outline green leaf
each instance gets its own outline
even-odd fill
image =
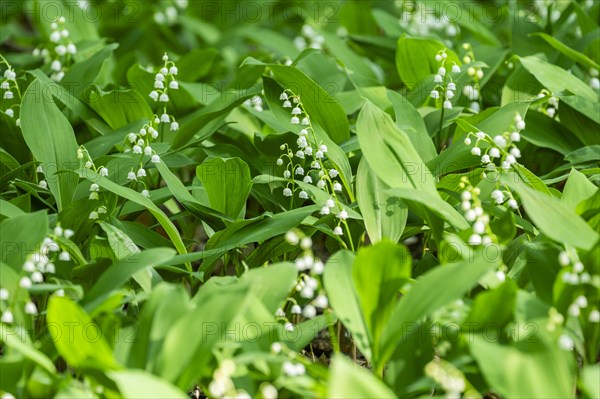
[[[369,335],[365,320],[362,312],[359,298],[354,287],[353,279],[352,266],[356,256],[351,252],[347,251],[339,251],[330,257],[326,265],[324,275],[324,284],[328,294],[329,300],[338,318],[350,332],[355,343],[362,354],[369,360],[373,359],[372,345],[369,339]]]
[[[584,174],[572,168],[565,185],[561,199],[561,203],[565,204],[568,208],[577,212],[578,204],[590,198],[595,195],[598,195],[598,188],[591,182],[588,179]]]
[[[201,165],[197,167],[196,173],[206,191],[212,208],[221,212],[233,219],[240,217],[240,213],[244,207],[252,186],[252,181],[249,167],[244,161],[239,158],[232,158],[228,159],[218,158],[211,158],[204,161]]]
[[[317,123],[335,143],[340,143],[350,137],[350,130],[348,120],[344,111],[337,100],[329,95],[329,93],[298,69],[292,66],[272,65],[268,65],[273,73],[275,79],[283,88],[292,90],[294,94],[299,95],[304,106],[313,123]]]
[[[485,378],[492,388],[501,395],[508,398],[572,398],[574,393],[574,374],[575,366],[570,352],[561,350],[556,342],[548,342],[550,338],[544,337],[541,330],[533,339],[509,346],[491,342],[483,336],[474,335],[470,343],[472,355],[476,360]]]
[[[597,383],[600,379],[600,364],[593,365],[589,365],[584,367],[581,374],[582,384],[582,389],[586,392],[588,398],[595,398],[600,397],[600,385]]]
[[[87,369],[108,370],[117,368],[117,364],[114,359],[110,348],[105,340],[99,325],[95,324],[85,311],[79,306],[68,298],[54,295],[50,298],[47,313],[48,328],[53,342],[59,353],[65,360],[69,366],[78,369]]]
[[[126,365],[130,368],[152,369],[155,365],[163,347],[164,340],[171,327],[184,315],[192,309],[189,297],[183,286],[164,283],[160,283],[153,290],[149,298],[145,303],[141,314],[137,322],[135,338],[132,343]]]
[[[343,356],[338,354],[333,357],[327,388],[327,397],[334,398],[396,398],[397,396],[379,379],[365,369],[358,366]]]
[[[68,109],[81,118],[84,123],[91,129],[101,135],[107,135],[111,133],[111,129],[90,107],[77,97],[76,97],[68,90],[49,78],[39,68],[29,72],[38,79],[46,89],[48,91],[53,93],[54,97],[58,98]]]
[[[113,52],[120,45],[117,43],[113,43],[106,46],[92,56],[83,61],[77,62],[65,73],[65,75],[61,81],[61,85],[67,88],[73,96],[78,97],[93,83],[95,82],[106,60],[112,56]]]
[[[105,271],[95,283],[91,290],[87,292],[83,302],[86,310],[91,311],[100,305],[113,291],[118,289],[123,285],[136,273],[147,268],[154,267],[167,263],[175,255],[175,251],[169,248],[153,248],[141,252],[135,253],[125,257]]]
[[[415,88],[418,83],[428,76],[437,73],[440,63],[435,60],[436,54],[440,51],[446,49],[447,58],[446,61],[446,68],[449,72],[453,64],[463,65],[455,53],[442,43],[434,39],[430,39],[404,36],[398,39],[395,59],[398,72],[403,83],[411,90]]]
[[[536,32],[529,35],[535,37],[540,37],[558,51],[566,56],[573,61],[577,62],[588,69],[593,68],[600,69],[600,65],[581,52],[575,50],[563,43],[559,40],[552,36],[545,33],[540,32]]]
[[[56,200],[59,211],[72,201],[77,185],[77,177],[71,173],[56,173],[63,170],[68,170],[72,171],[78,168],[79,162],[76,155],[78,146],[71,124],[54,103],[50,90],[37,79],[31,83],[24,95],[21,111],[21,124],[24,138],[27,144],[36,160],[40,161],[46,177],[49,189]]]
[[[152,110],[141,94],[134,90],[118,90],[104,91],[94,85],[87,94],[90,107],[99,115],[103,118],[110,127],[115,130],[131,123],[146,119],[152,114]],[[122,142],[125,134],[121,134],[118,142]]]
[[[388,185],[375,174],[365,159],[362,159],[357,170],[356,181],[356,194],[361,213],[364,219],[366,229],[371,242],[378,242],[384,238],[388,238],[392,241],[396,242],[400,239],[406,223],[408,212],[406,205],[400,201],[394,200],[393,196],[387,193]]]
[[[28,253],[38,250],[40,244],[47,233],[47,216],[45,211],[37,211],[39,212],[19,215],[5,220],[0,223],[0,247],[2,248],[0,260],[9,265],[16,271],[20,271]]]
[[[223,122],[226,116],[230,113],[232,109],[241,104],[247,99],[261,93],[259,87],[254,87],[251,89],[240,91],[225,91],[219,95],[205,107],[185,116],[179,120],[180,124],[180,129],[172,140],[172,148],[177,149],[183,147],[193,138],[198,134],[196,140],[204,140],[214,133]],[[213,127],[208,130],[204,130],[205,126]]]
[[[428,162],[437,155],[435,147],[430,137],[423,119],[419,113],[406,98],[396,92],[388,90],[387,95],[392,104],[394,110],[396,125],[407,134],[423,161]]]
[[[54,376],[57,370],[52,360],[43,353],[35,348],[31,343],[26,341],[21,337],[17,336],[15,329],[5,324],[0,324],[0,340],[9,348],[21,354],[46,371],[50,376]]]
[[[552,92],[558,94],[564,94],[571,93],[584,98],[590,101],[597,101],[598,97],[596,93],[589,86],[579,79],[565,70],[557,66],[548,63],[534,56],[520,57],[521,63],[530,73],[534,75],[539,82]]]
[[[476,284],[486,274],[497,267],[501,259],[488,259],[483,257],[481,253],[476,253],[467,260],[438,267],[427,273],[414,284],[410,290],[399,302],[382,337],[381,352],[381,360],[382,364],[391,357],[397,345],[411,329],[411,325],[416,325],[422,318],[450,302],[459,298]]]
[[[526,184],[521,181],[505,177],[502,180],[507,186],[517,192],[520,197],[526,212],[536,226],[547,236],[559,242],[568,244],[580,248],[589,250],[598,242],[599,234],[588,225],[573,211],[554,197],[529,188]]]
[[[160,378],[142,370],[124,370],[120,371],[113,371],[106,374],[114,381],[118,388],[123,398],[137,399],[145,398],[149,399],[163,397],[161,398],[188,399],[187,394],[167,381],[161,380]]]
[[[0,199],[0,214],[5,216],[9,218],[25,214],[25,213],[22,209],[15,205],[11,203],[4,200]]]
[[[379,361],[380,343],[382,334],[394,309],[400,289],[408,280],[411,274],[411,255],[405,247],[387,241],[383,241],[370,247],[359,250],[352,267],[352,279],[369,335],[373,353],[372,357],[373,366],[377,374],[382,374],[384,364]]]
[[[447,222],[458,230],[468,229],[469,225],[461,214],[453,206],[441,199],[436,190],[436,195],[432,195],[427,192],[409,188],[396,188],[385,191],[391,200],[396,200],[400,199],[420,204],[427,208],[431,212]]]
[[[357,126],[357,134],[364,156],[378,177],[392,187],[407,187],[416,188],[425,192],[437,193],[433,177],[406,134],[395,125],[390,116],[370,102],[367,99],[358,117]]]
[[[127,234],[118,228],[110,224],[104,222],[100,222],[100,227],[106,232],[108,243],[115,255],[116,259],[120,260],[140,252],[140,250],[137,246]],[[145,292],[149,292],[151,289],[153,276],[160,281],[160,276],[152,270],[142,270],[133,274],[133,278]]]
[[[249,243],[258,242],[260,243],[275,236],[283,234],[297,226],[307,217],[311,214],[320,210],[320,206],[313,205],[303,207],[273,215],[269,214],[265,214],[253,219],[235,221],[225,229],[214,234],[208,241],[205,248],[207,252],[214,250],[215,252],[209,255],[202,265],[200,270],[205,271],[212,269],[212,265],[217,261],[220,256],[233,249],[242,248]]]
[[[225,226],[223,221],[231,221],[232,219],[218,211],[202,205],[188,190],[175,174],[172,173],[168,166],[161,162],[154,165],[155,166],[165,181],[169,190],[181,204],[193,214],[201,219],[214,228],[222,228]]]
[[[165,230],[178,252],[178,253],[183,254],[187,253],[186,248],[176,227],[160,208],[153,203],[150,199],[135,191],[117,184],[89,169],[82,169],[77,172],[90,181],[96,183],[101,187],[131,201],[143,206],[151,212]],[[191,264],[189,268],[191,271]]]

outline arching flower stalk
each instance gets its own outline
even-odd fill
[[[17,80],[17,75],[10,63],[0,54],[0,69],[0,70],[4,69],[1,66],[6,66],[7,69],[3,71],[2,77],[0,80],[0,87],[3,99],[7,101],[10,105],[2,111],[9,117],[15,119],[16,126],[20,127],[20,106],[22,98],[21,92]]]
[[[309,115],[299,96],[289,89],[285,89],[280,96],[283,108],[291,108],[290,125],[300,125],[300,129],[296,143],[298,149],[294,152],[288,143],[281,145],[280,149],[285,152],[277,159],[277,166],[284,166],[283,178],[288,181],[283,191],[283,195],[290,198],[290,204],[292,204],[292,197],[297,190],[299,199],[309,199],[311,195],[298,184],[296,180],[301,180],[303,184],[313,185],[329,194],[329,198],[322,205],[320,215],[336,214],[336,225],[333,229],[333,234],[337,236],[344,236],[344,228],[348,236],[348,242],[353,250],[353,242],[347,222],[349,216],[341,199],[343,187],[338,178],[340,174],[333,164],[327,159],[328,147],[324,142],[318,139]],[[340,239],[343,246],[347,247],[346,243]]]
[[[66,20],[62,15],[50,24],[51,32],[49,38],[48,44],[42,48],[35,48],[32,54],[36,57],[42,57],[45,64],[49,64],[51,72],[50,78],[56,81],[61,81],[69,68],[75,61],[74,56],[77,52],[77,48],[70,36],[69,30],[65,26]]]
[[[463,88],[463,94],[471,101],[470,108],[473,111],[477,113],[481,110],[482,104],[482,99],[480,93],[480,82],[484,76],[484,72],[480,66],[469,66],[467,69],[467,75],[473,79],[472,84],[466,85]],[[470,43],[463,43],[462,47],[466,52],[463,58],[463,64],[468,65],[474,63],[476,60],[473,49]]]

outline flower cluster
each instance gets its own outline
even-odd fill
[[[283,191],[284,196],[291,197],[296,190],[300,199],[309,199],[309,193],[297,185],[295,178],[302,179],[303,184],[314,184],[318,188],[330,194],[330,198],[323,203],[320,213],[325,216],[336,212],[337,223],[333,230],[334,235],[343,235],[342,224],[346,224],[348,213],[340,201],[339,194],[343,192],[342,184],[337,180],[339,173],[335,167],[328,167],[327,160],[328,147],[322,141],[318,141],[309,116],[304,107],[299,96],[286,89],[280,96],[284,108],[291,108],[291,124],[301,126],[296,143],[298,148],[295,152],[286,144],[281,145],[280,149],[286,152],[277,159],[277,165],[286,167],[282,175],[288,182]]]
[[[263,102],[262,98],[258,95],[256,95],[249,99],[243,102],[245,106],[254,108],[254,110],[258,112],[262,112],[263,110]]]
[[[310,25],[305,24],[302,28],[300,36],[295,37],[294,42],[297,49],[301,51],[307,48],[322,49],[325,41],[324,37],[321,35]]]
[[[589,82],[590,87],[595,90],[600,90],[600,84],[599,73],[598,69],[594,68],[591,68],[589,72],[590,77]]]
[[[460,32],[460,27],[449,18],[444,17],[430,11],[426,2],[420,2],[412,0],[405,0],[393,2],[400,8],[402,14],[398,21],[400,26],[412,36],[430,36],[434,35],[438,36],[451,38],[457,36]]]
[[[144,124],[138,132],[130,132],[126,137],[126,148],[125,152],[131,152],[134,157],[139,156],[139,165],[135,171],[133,168],[128,172],[127,178],[131,183],[139,182],[143,187],[141,193],[148,198],[149,194],[146,185],[142,179],[148,175],[144,167],[145,159],[149,158],[151,163],[157,163],[161,161],[160,157],[150,145],[159,137],[158,129],[161,123],[169,123],[170,119],[169,115],[164,114],[160,119],[156,114],[149,123]],[[170,122],[173,124],[178,122]]]
[[[37,57],[39,56],[43,57],[45,62],[50,64],[51,73],[50,78],[58,82],[62,80],[68,67],[74,62],[73,56],[77,53],[77,47],[71,39],[69,31],[65,27],[65,18],[61,16],[56,21],[51,23],[51,32],[49,38],[49,45],[41,50],[37,48],[33,50],[33,55]]]
[[[468,243],[473,246],[486,245],[493,242],[492,238],[494,235],[489,226],[490,216],[484,212],[481,201],[479,197],[480,193],[480,189],[471,185],[467,177],[463,176],[459,185],[459,187],[464,190],[461,193],[461,208],[464,213],[465,218],[471,225],[472,233],[468,240]]]
[[[291,296],[286,300],[286,305],[291,305],[289,310],[297,322],[301,314],[306,320],[317,316],[318,309],[327,309],[329,302],[324,290],[320,278],[324,270],[324,263],[314,256],[312,249],[312,241],[309,237],[303,236],[301,232],[290,231],[286,234],[285,238],[288,243],[295,246],[299,246],[302,252],[295,262],[299,273],[296,285],[294,290],[300,298],[298,299],[303,305],[299,304],[297,300]],[[276,313],[277,317],[285,322],[284,328],[289,331],[293,331],[294,325],[287,320],[285,308],[279,308]]]
[[[166,103],[169,102],[169,98],[168,93],[169,89],[174,90],[179,90],[179,85],[175,77],[178,73],[178,69],[175,65],[173,61],[170,61],[168,55],[165,53],[162,58],[164,64],[155,75],[154,88],[149,95],[152,100],[164,103],[163,108],[163,115],[166,114]],[[174,121],[174,118],[170,118]],[[176,128],[171,130],[177,130]]]
[[[208,386],[208,390],[211,397],[218,398],[225,398],[223,397],[232,398],[250,398],[246,391],[241,390],[237,390],[233,382],[232,377],[236,369],[236,365],[234,361],[226,358],[225,360],[221,361],[218,368],[213,373],[213,378]]]
[[[177,0],[173,1],[163,9],[155,12],[153,17],[155,22],[160,25],[172,25],[176,23],[178,15],[182,13],[188,6],[188,0]],[[160,3],[165,3],[164,1]]]
[[[440,63],[440,66],[437,73],[434,77],[434,81],[435,85],[433,89],[430,93],[430,97],[437,103],[438,100],[442,102],[443,109],[452,109],[453,107],[451,100],[455,97],[455,92],[457,88],[446,68],[447,58],[446,50],[445,49],[438,52],[435,57],[435,60]],[[454,74],[460,73],[460,66],[455,63],[451,67],[451,73]]]
[[[465,379],[461,372],[449,363],[439,359],[435,359],[427,364],[425,367],[425,374],[434,380],[446,393],[446,398],[460,398],[466,387]]]
[[[73,230],[69,229],[64,229],[58,224],[49,236],[45,237],[37,251],[27,256],[25,261],[22,266],[22,275],[19,281],[19,289],[29,290],[35,284],[39,284],[44,282],[44,274],[54,274],[56,271],[55,263],[59,261],[66,262],[71,261],[71,254],[61,246],[58,241],[62,237],[69,239],[75,234]],[[0,288],[0,302],[2,306],[2,314],[0,321],[8,324],[13,323],[14,319],[13,313],[11,310],[11,296],[8,288]],[[24,313],[31,315],[38,315],[38,309],[35,303],[30,300],[24,304]],[[64,296],[64,290],[60,289],[55,292],[56,295]],[[16,294],[13,298],[17,298]]]
[[[521,157],[521,153],[515,143],[519,142],[521,138],[520,132],[525,128],[525,123],[520,114],[516,113],[512,124],[509,130],[497,135],[492,138],[485,133],[480,131],[476,133],[469,132],[464,141],[465,145],[471,145],[472,141],[471,137],[474,136],[475,140],[474,147],[471,148],[471,154],[477,156],[481,156],[481,162],[486,165],[488,170],[496,170],[495,160],[498,159],[500,166],[503,170],[509,170],[513,164],[517,164],[517,159]],[[489,146],[482,155],[482,150],[479,143],[487,143]]]
[[[94,162],[86,148],[84,146],[80,146],[77,150],[77,157],[80,161],[85,169],[89,169],[94,171],[103,177],[108,177],[109,173],[109,169],[105,166],[101,166],[97,167]],[[91,183],[89,189],[89,200],[100,200],[100,186],[96,183]],[[102,205],[97,207],[94,211],[90,212],[89,219],[94,220],[99,219],[100,215],[107,214],[108,212],[106,206]]]
[[[4,57],[0,55],[0,65],[4,65],[8,68],[3,73],[3,77],[0,81],[0,87],[3,91],[2,99],[12,101],[12,105],[9,105],[3,112],[11,118],[15,118],[15,124],[20,127],[19,111],[21,99],[21,93],[16,79],[17,77],[16,73],[12,67]],[[15,99],[15,92],[17,93],[17,97]]]
[[[596,286],[600,284],[600,276],[592,276],[587,272],[585,270],[584,264],[580,261],[575,251],[568,251],[564,250],[559,254],[558,263],[564,268],[568,268],[568,270],[562,274],[562,279],[566,284],[575,285],[591,284]]]
[[[582,322],[586,322],[596,324],[600,323],[600,311],[598,305],[595,301],[591,300],[585,295],[586,289],[592,288],[596,293],[600,284],[600,276],[596,275],[590,275],[586,270],[584,264],[580,261],[576,251],[572,249],[565,249],[559,253],[558,262],[564,270],[562,273],[562,281],[566,284],[577,287],[567,311],[568,315]],[[574,346],[572,338],[563,333],[559,339],[559,346],[563,349],[568,350],[572,350]]]
[[[467,69],[467,75],[473,79],[472,83],[468,84],[463,87],[463,93],[471,102],[469,108],[473,111],[477,113],[481,110],[480,82],[483,78],[484,74],[483,69],[479,66],[469,66]],[[462,47],[466,52],[462,59],[464,64],[468,65],[476,61],[475,55],[472,47],[470,43],[463,43]]]
[[[542,106],[537,110],[547,115],[551,118],[555,116],[559,106],[559,99],[546,90],[544,88],[538,95],[538,99],[543,100]]]

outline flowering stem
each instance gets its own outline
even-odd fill
[[[343,222],[347,235],[348,233],[348,238],[350,246],[350,249],[353,251],[351,252],[355,252],[355,249],[351,234],[348,223],[344,220]]]

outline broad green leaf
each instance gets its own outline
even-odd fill
[[[77,97],[76,97],[68,90],[49,78],[39,68],[29,72],[38,79],[46,89],[47,91],[52,92],[55,97],[59,99],[67,108],[82,119],[87,126],[94,131],[101,135],[107,135],[111,133],[111,129],[90,107]]]
[[[87,94],[90,107],[100,115],[112,129],[117,129],[129,124],[145,119],[152,115],[152,111],[148,104],[141,94],[134,90],[118,90],[104,91],[94,85]],[[123,142],[125,134],[121,134],[120,138],[117,142]]]
[[[423,205],[425,207],[431,212],[450,224],[450,225],[459,230],[465,229],[469,227],[469,225],[461,214],[453,207],[448,203],[441,199],[440,194],[432,195],[427,192],[409,188],[394,188],[386,191],[386,195],[389,195],[390,201],[397,200],[395,201],[402,200],[409,201]]]
[[[352,50],[345,41],[334,34],[324,30],[320,32],[325,38],[328,47],[336,58],[341,61],[348,72],[353,82],[360,83],[360,86],[373,86],[381,84],[380,79],[371,67],[366,59],[362,57]]]
[[[99,176],[96,172],[88,169],[78,170],[78,172],[81,176],[88,179],[89,181],[97,183],[101,187],[116,194],[117,195],[134,202],[148,209],[162,226],[173,243],[175,247],[180,254],[184,254],[188,252],[177,229],[171,220],[165,215],[163,211],[148,198],[137,192],[129,188],[121,186],[104,177]],[[191,269],[191,265],[188,267]]]
[[[270,311],[274,314],[277,309],[285,299],[290,291],[295,286],[297,275],[297,267],[291,263],[278,263],[245,272],[240,279],[243,282],[248,282],[251,287],[252,293],[265,305],[266,309]]]
[[[266,214],[253,219],[243,220],[237,220],[225,229],[218,232],[211,237],[208,241],[205,248],[206,251],[215,250],[215,253],[207,257],[201,267],[202,272],[213,268],[212,266],[220,256],[233,249],[242,248],[250,243],[256,242],[260,243],[275,236],[283,234],[299,225],[305,218],[321,209],[319,205],[311,205],[280,213],[274,215]]]
[[[508,280],[495,289],[478,294],[473,303],[469,314],[462,324],[472,331],[479,331],[484,330],[493,324],[503,329],[512,318],[515,305],[517,288],[516,284],[512,280]]]
[[[299,95],[304,106],[313,123],[316,122],[337,145],[350,137],[350,130],[348,120],[339,102],[320,86],[301,71],[294,66],[269,65],[276,81],[285,89],[293,90],[294,94]]]
[[[59,353],[70,367],[77,369],[95,369],[104,371],[118,368],[110,348],[105,340],[100,326],[94,323],[88,314],[78,305],[68,298],[54,295],[49,300],[47,315],[48,330]]]
[[[170,260],[175,255],[175,251],[169,248],[153,248],[147,250],[129,255],[112,265],[109,269],[105,271],[95,283],[91,290],[87,292],[83,302],[86,309],[91,311],[100,305],[113,291],[118,289],[123,285],[136,273],[147,268],[154,267],[164,264]]]
[[[371,373],[365,369],[358,366],[340,354],[336,354],[332,361],[327,388],[327,397],[334,398],[396,398],[397,396],[384,383]]]
[[[582,383],[582,387],[584,391],[585,391],[589,398],[595,398],[600,397],[600,385],[597,383],[600,379],[600,367],[599,363],[594,365],[589,365],[584,367],[581,374]]]
[[[437,194],[433,176],[415,149],[405,132],[398,128],[389,115],[367,100],[364,105],[358,117],[357,126],[358,139],[365,158],[376,174],[391,187],[409,187],[418,189],[422,191]]]
[[[512,345],[502,345],[485,338],[485,336],[475,335],[470,339],[471,352],[480,367],[484,377],[493,389],[503,396],[509,398],[572,398],[574,393],[574,360],[570,353],[559,348],[557,342],[549,342],[549,338],[543,336],[543,330],[532,339]]]
[[[437,267],[416,281],[410,290],[399,302],[394,311],[382,338],[381,349],[381,364],[385,363],[392,355],[397,345],[411,328],[416,326],[425,316],[454,300],[459,298],[474,286],[486,274],[497,267],[501,259],[492,259],[484,257],[481,253],[469,254],[469,260],[462,261]]]
[[[372,345],[369,339],[369,334],[364,316],[361,309],[360,300],[354,287],[352,265],[355,259],[355,255],[351,252],[347,251],[339,251],[329,258],[326,265],[324,275],[324,284],[328,294],[329,300],[338,318],[350,332],[357,347],[367,360],[372,360],[373,353],[371,349]]]
[[[449,72],[453,64],[463,65],[455,53],[442,43],[434,39],[422,38],[403,36],[398,39],[395,59],[398,72],[403,83],[411,90],[427,76],[437,73],[440,63],[435,60],[436,54],[440,51],[446,49],[447,58],[446,61],[446,68]]]
[[[398,241],[402,235],[407,218],[408,212],[406,205],[400,201],[394,200],[393,196],[389,195],[386,190],[391,188],[375,174],[365,159],[362,159],[357,170],[356,180],[356,193],[357,199],[369,238],[371,242],[377,242],[385,238],[387,238],[394,242]]]
[[[182,55],[177,61],[177,66],[179,70],[177,76],[178,80],[189,82],[194,82],[208,74],[213,64],[219,53],[216,48],[195,48],[190,51]]]
[[[192,195],[177,176],[170,170],[168,166],[162,162],[155,165],[157,169],[166,183],[169,190],[177,200],[193,214],[201,219],[214,228],[223,228],[224,224],[223,221],[231,221],[232,219],[218,211],[203,205]]]
[[[56,372],[56,368],[51,359],[47,357],[44,353],[35,348],[31,343],[18,336],[16,329],[3,323],[0,326],[0,341],[4,343],[9,348],[21,354],[46,371],[49,375],[54,376]]]
[[[21,124],[24,138],[27,144],[36,160],[40,161],[46,177],[49,189],[56,200],[59,211],[72,201],[77,185],[76,175],[69,173],[56,173],[65,170],[73,171],[79,167],[79,161],[76,155],[78,146],[72,126],[55,104],[50,91],[37,78],[30,85],[24,95],[21,111]]]
[[[128,368],[137,368],[151,370],[155,367],[157,359],[161,352],[165,337],[172,326],[177,320],[191,310],[190,298],[183,286],[165,283],[161,283],[154,288],[149,298],[145,303],[141,315],[137,320],[135,338],[132,343],[127,362]]]
[[[120,45],[117,43],[113,43],[104,47],[104,48],[85,60],[75,63],[65,74],[65,75],[61,81],[61,85],[69,90],[73,96],[78,97],[92,84],[95,82],[105,61],[111,57],[113,52]]]
[[[29,252],[33,252],[39,249],[39,245],[47,233],[47,216],[45,211],[38,211],[38,212],[19,215],[5,220],[0,223],[0,245],[2,249],[0,260],[9,265],[16,271],[20,271],[23,264]]]
[[[575,50],[554,37],[545,33],[538,32],[528,35],[530,36],[534,36],[542,38],[544,40],[558,51],[566,56],[570,59],[584,66],[589,69],[591,68],[600,69],[600,65],[581,52]]]
[[[539,58],[532,56],[520,58],[521,63],[529,72],[535,76],[538,81],[552,92],[558,94],[572,93],[591,101],[597,101],[598,96],[589,86],[573,75],[561,68],[544,61]]]
[[[116,384],[121,394],[124,399],[138,399],[146,398],[148,399],[162,397],[162,398],[187,399],[188,395],[167,381],[162,380],[158,377],[142,370],[123,370],[121,371],[114,371],[107,373],[108,377],[112,379]]]
[[[598,242],[599,234],[588,225],[573,211],[554,197],[529,188],[526,184],[521,181],[504,177],[502,180],[507,186],[517,192],[528,215],[543,234],[561,243],[565,243],[580,248],[589,250]]]
[[[230,113],[232,109],[241,104],[247,99],[252,97],[260,93],[260,88],[254,87],[251,89],[240,91],[225,91],[218,96],[205,107],[185,116],[179,120],[180,125],[180,129],[172,140],[172,148],[177,149],[183,147],[198,134],[196,140],[203,140],[209,137],[219,126],[223,124],[224,118]],[[206,126],[212,126],[215,127],[208,130],[202,129]]]
[[[25,214],[25,213],[22,209],[15,205],[11,203],[4,200],[0,199],[0,214],[5,216],[9,218]]]
[[[240,217],[240,213],[244,207],[252,186],[252,182],[249,168],[247,164],[239,158],[232,158],[228,159],[218,158],[211,158],[204,161],[197,169],[196,173],[207,193],[212,208],[223,213],[233,219]]]
[[[428,162],[437,155],[435,147],[429,135],[425,124],[420,114],[406,98],[394,91],[388,90],[387,95],[393,106],[396,124],[399,128],[407,134],[415,148],[421,157],[423,161]]]
[[[132,255],[140,252],[140,250],[127,234],[118,228],[110,224],[103,222],[99,222],[100,226],[105,232],[110,246],[115,255],[116,259],[120,260]],[[160,276],[151,270],[142,270],[133,274],[133,278],[145,292],[149,292],[151,289],[153,276],[160,281]]]
[[[359,250],[352,266],[352,277],[355,291],[359,301],[369,336],[373,354],[372,362],[376,373],[382,373],[384,364],[379,361],[380,342],[382,334],[394,309],[400,289],[408,280],[411,274],[411,255],[405,247],[387,241],[383,241],[370,247]]]
[[[235,284],[219,285],[214,282],[212,287],[206,294],[202,294],[206,287],[202,288],[199,292],[202,298],[198,307],[180,319],[174,324],[165,337],[162,351],[159,355],[156,369],[157,374],[181,387],[185,387],[202,377],[210,377],[213,372],[211,351],[220,343],[224,343],[227,338],[226,330],[236,328],[231,325],[240,315],[251,312],[251,306],[261,305],[253,297],[248,295],[248,284]],[[229,335],[230,339],[240,339],[239,334],[233,337]]]
[[[561,199],[561,202],[567,206],[568,208],[577,212],[578,204],[590,198],[595,195],[598,196],[598,188],[582,173],[572,168],[565,185]]]

